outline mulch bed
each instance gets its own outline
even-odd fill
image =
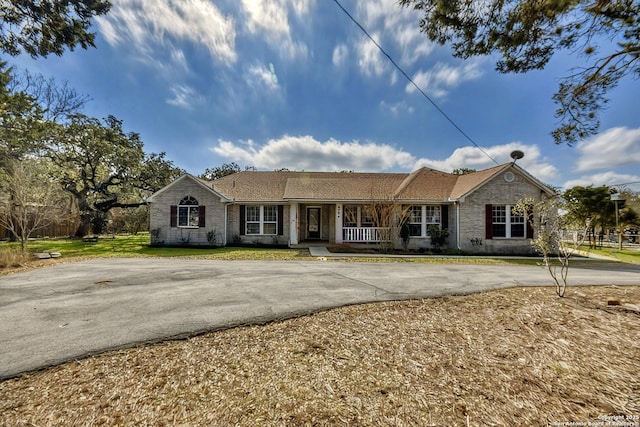
[[[640,425],[640,390],[640,316],[632,304],[640,304],[640,287],[597,287],[569,288],[565,298],[556,297],[553,288],[516,288],[466,296],[351,306],[267,325],[236,328],[187,339],[111,352],[0,382],[0,425],[25,426],[145,425],[338,426],[542,426],[603,421],[605,416],[624,416],[631,425]]]

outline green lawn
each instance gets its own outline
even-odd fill
[[[249,248],[226,247],[222,248],[180,248],[150,247],[150,237],[148,233],[141,233],[137,235],[125,235],[107,236],[99,238],[97,242],[86,242],[81,239],[41,239],[29,241],[27,249],[30,253],[41,252],[60,252],[64,258],[73,257],[142,257],[146,256],[157,257],[200,257],[214,259],[232,260],[238,259],[273,260],[291,260],[310,255],[307,250],[289,249]],[[19,250],[19,243],[0,243],[0,251],[7,250]]]
[[[81,239],[39,239],[28,241],[28,252],[60,252],[65,259],[74,258],[105,257],[185,257],[227,260],[292,260],[311,259],[307,249],[291,249],[285,248],[279,249],[254,247],[195,248],[183,248],[149,247],[150,239],[148,232],[135,235],[102,236],[97,242],[86,242]],[[332,261],[427,263],[480,264],[504,264],[535,265],[540,263],[540,259],[533,258],[527,259],[477,258],[471,257],[449,258],[430,257],[412,258],[355,257],[343,258],[328,258]],[[612,248],[599,248],[591,252],[615,257],[621,261],[640,264],[640,251],[627,250],[620,252]],[[19,244],[3,242],[0,246],[0,258],[8,254],[15,254],[19,249]],[[4,262],[0,259],[0,268],[13,262]],[[580,262],[578,257],[574,262]]]
[[[620,261],[629,263],[640,264],[640,250],[636,250],[624,249],[620,251],[616,248],[612,247],[607,247],[589,248],[589,246],[582,246],[580,249],[584,251],[599,255],[603,255],[605,256],[614,258]]]

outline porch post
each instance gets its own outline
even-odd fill
[[[290,206],[290,245],[296,245],[299,243],[298,238],[298,203],[291,203]]]
[[[343,243],[343,203],[336,203],[335,212],[335,243],[339,244]]]

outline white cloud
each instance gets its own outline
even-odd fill
[[[277,35],[288,34],[290,30],[288,19],[288,9],[286,5],[279,1],[259,0],[242,0],[242,4],[248,15],[247,27],[253,34],[261,30],[265,31],[272,35]]]
[[[291,59],[302,56],[306,56],[308,50],[305,44],[301,42],[293,40],[290,23],[291,19],[290,8],[292,9],[294,15],[299,18],[307,16],[315,2],[314,0],[242,0],[243,7],[247,15],[246,26],[249,32],[253,34],[258,34],[262,36],[273,46],[277,46],[282,56]]]
[[[341,67],[346,61],[348,56],[348,47],[344,44],[340,44],[334,48],[332,57],[332,61],[333,65],[337,67]]]
[[[252,65],[247,71],[245,78],[248,86],[256,88],[266,88],[269,90],[273,91],[277,90],[279,86],[277,78],[274,72],[273,74],[270,69],[261,65]]]
[[[480,61],[468,61],[456,67],[441,63],[436,64],[431,70],[418,72],[413,78],[413,82],[424,91],[431,96],[441,98],[447,95],[448,91],[467,81],[474,80],[480,77],[482,73],[479,69]],[[408,83],[405,89],[407,93],[412,93],[418,91],[413,84]]]
[[[403,115],[408,114],[414,114],[415,108],[409,105],[404,101],[389,104],[384,101],[380,101],[380,106],[383,110],[387,110],[395,116]]]
[[[525,157],[516,163],[522,167],[538,179],[545,182],[550,181],[554,181],[558,178],[559,172],[557,168],[549,163],[546,159],[542,157],[539,147],[535,145],[527,145],[517,142],[512,143],[487,147],[481,149],[499,164],[511,162],[510,153],[515,150],[520,150],[525,153]],[[424,158],[417,161],[415,167],[418,168],[424,166],[448,172],[452,171],[459,168],[470,168],[479,170],[496,166],[496,164],[479,149],[475,147],[469,146],[456,149],[449,157],[444,160],[433,160]]]
[[[433,50],[435,45],[424,35],[420,33],[419,26],[420,14],[410,8],[400,8],[396,2],[385,0],[369,0],[362,2],[358,2],[356,16],[363,22],[363,26],[370,32],[376,32],[389,35],[390,47],[395,46],[401,50],[401,62],[405,65],[411,65],[421,58],[429,56]],[[381,44],[383,40],[374,37]]]
[[[577,163],[577,171],[585,171],[608,168],[630,164],[640,164],[640,128],[632,129],[624,127],[618,127],[609,129],[593,138],[579,143],[576,149],[581,153]]]
[[[253,140],[236,142],[219,140],[217,145],[211,148],[214,153],[229,160],[266,169],[275,169],[284,167],[292,170],[327,171],[353,170],[358,172],[400,170],[411,171],[424,166],[443,171],[450,172],[457,168],[473,168],[479,170],[492,167],[496,164],[475,147],[465,147],[456,149],[454,153],[445,160],[418,159],[410,153],[386,144],[354,141],[344,142],[332,139],[322,142],[310,136],[286,136],[270,140],[263,145],[256,144]],[[517,163],[534,176],[544,182],[557,178],[558,170],[543,158],[537,146],[514,142],[509,144],[499,145],[483,149],[500,164],[512,161],[509,155],[513,150],[523,150],[526,156]]]
[[[568,189],[577,186],[603,186],[601,185],[613,186],[626,183],[636,183],[640,182],[640,176],[638,175],[616,173],[616,172],[610,171],[582,177],[565,182],[564,188]],[[628,186],[634,188],[638,186],[637,184]]]
[[[196,93],[196,91],[190,87],[183,85],[175,85],[170,88],[170,90],[174,96],[166,101],[168,104],[172,105],[189,110],[192,110],[195,106],[200,105],[204,102],[204,98]]]
[[[358,141],[344,142],[332,139],[322,142],[317,140],[310,136],[284,136],[279,139],[274,139],[261,146],[252,141],[234,143],[229,141],[218,140],[218,145],[211,148],[214,153],[230,160],[266,169],[287,168],[294,170],[321,171],[339,171],[343,170],[366,171],[383,171],[395,168],[410,169],[413,165],[416,159],[410,154],[386,144],[377,144],[370,142],[363,143]]]
[[[205,48],[214,60],[227,64],[235,62],[237,55],[235,49],[235,29],[233,19],[222,14],[212,2],[205,0],[177,1],[165,0],[117,0],[112,2],[112,8],[107,16],[95,18],[100,30],[109,44],[115,46],[132,45],[141,56],[152,58],[157,57],[167,44],[179,41],[186,41]],[[169,58],[179,61],[184,60],[184,54],[173,52]]]
[[[383,75],[387,67],[387,59],[383,56],[378,48],[369,38],[361,40],[356,46],[356,48],[358,59],[358,66],[363,74],[368,77],[379,77]],[[377,40],[377,34],[372,34],[372,37]]]
[[[415,63],[421,58],[429,56],[435,48],[434,44],[428,40],[426,36],[420,33],[418,25],[411,23],[412,24],[399,28],[397,31],[393,32],[395,40],[402,49],[402,63],[410,65]]]

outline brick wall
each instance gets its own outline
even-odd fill
[[[217,196],[202,186],[195,184],[191,179],[187,178],[176,182],[162,193],[156,195],[150,206],[150,222],[151,244],[158,245],[182,245],[205,246],[220,246],[224,244],[224,232],[225,228],[224,219],[224,205]],[[171,227],[170,218],[170,206],[179,204],[180,200],[189,195],[196,199],[200,206],[206,206],[205,226],[198,228],[187,228]],[[210,241],[207,236],[209,232],[213,233],[214,240]]]
[[[495,205],[514,205],[521,199],[529,197],[537,200],[541,199],[541,190],[518,172],[512,169],[507,169],[515,175],[515,179],[511,183],[504,179],[505,172],[499,175],[466,198],[460,205],[460,249],[467,251],[504,254],[521,254],[534,252],[530,243],[530,239],[522,238],[503,239],[497,238],[487,240],[485,234],[485,205],[489,203]],[[455,246],[455,233],[450,236],[450,247]],[[471,243],[474,239],[476,244]]]

